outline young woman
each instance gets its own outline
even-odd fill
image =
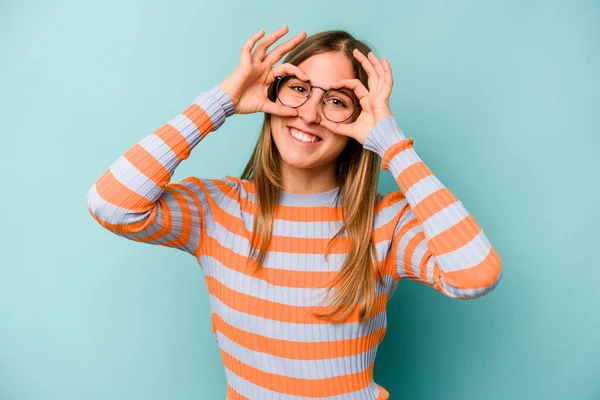
[[[210,297],[213,333],[220,348],[228,382],[227,399],[388,399],[388,392],[373,381],[373,367],[377,349],[386,331],[386,304],[402,278],[420,282],[451,298],[474,299],[494,290],[501,277],[501,260],[475,220],[446,187],[435,177],[412,148],[413,140],[404,136],[388,105],[393,82],[391,67],[386,59],[380,61],[365,44],[343,31],[325,31],[306,38],[303,32],[267,53],[268,48],[288,32],[287,25],[262,39],[262,29],[243,45],[239,67],[220,84],[200,94],[186,110],[136,144],[113,163],[88,192],[87,203],[92,216],[106,229],[132,240],[176,248],[195,256],[204,273]],[[265,117],[258,142],[241,178],[226,176],[221,179],[191,177],[171,184],[172,173],[209,132],[217,130],[230,115],[263,112]],[[376,193],[379,168],[392,172],[400,190],[383,195]],[[283,64],[275,65],[286,54]]]

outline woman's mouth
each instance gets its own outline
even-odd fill
[[[308,134],[304,132],[298,130],[294,128],[288,127],[288,133],[294,142],[306,146],[314,146],[318,144],[324,140],[314,135]]]

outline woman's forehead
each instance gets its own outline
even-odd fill
[[[308,75],[312,85],[327,87],[333,83],[342,79],[349,79],[354,78],[353,65],[344,54],[338,52],[334,53],[327,52],[311,56],[297,66]]]

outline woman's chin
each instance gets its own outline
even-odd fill
[[[304,161],[292,161],[284,160],[286,165],[289,167],[295,168],[308,169],[315,168],[316,166],[311,164]]]

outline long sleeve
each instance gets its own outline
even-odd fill
[[[405,137],[398,125],[395,117],[391,116],[381,121],[374,127],[365,140],[363,147],[379,154],[382,159],[381,168],[391,172],[404,196],[404,205],[401,209],[391,242],[390,258],[393,265],[392,272],[397,282],[401,279],[410,279],[427,285],[449,297],[463,299],[472,299],[486,295],[496,287],[502,276],[501,260],[481,228],[459,200],[448,190],[423,162],[412,147],[413,139]]]
[[[234,113],[233,104],[225,92],[217,85],[208,91],[200,93],[187,109],[134,145],[116,160],[93,185],[87,193],[87,207],[92,216],[105,228],[118,235],[136,241],[176,248],[195,255],[200,246],[201,237],[204,235],[203,206],[206,202],[202,191],[190,181],[184,180],[179,183],[170,183],[172,175],[179,164],[189,157],[191,150],[210,132],[218,129],[224,122],[226,118]]]

